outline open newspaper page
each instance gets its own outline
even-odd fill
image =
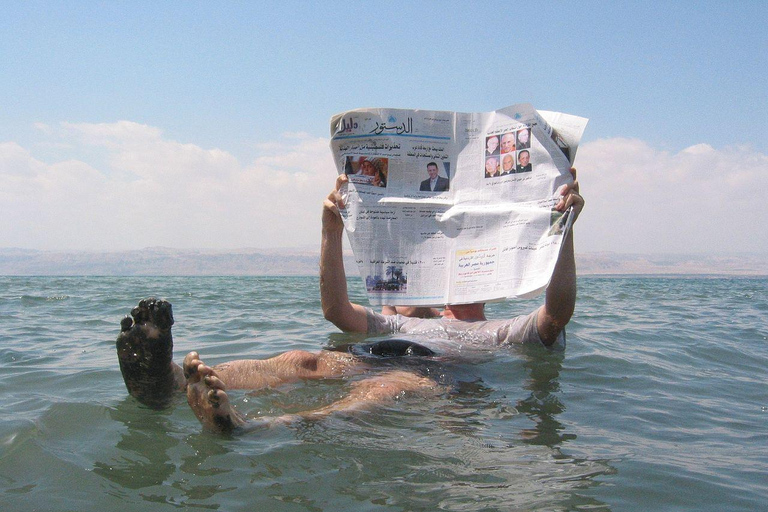
[[[587,119],[554,112],[537,112],[531,105],[521,104],[486,113],[466,113],[389,109],[361,109],[338,114],[331,119],[331,146],[339,173],[349,176],[349,184],[343,192],[347,208],[341,211],[346,229],[371,305],[441,305],[533,296],[546,288],[557,260],[562,241],[570,225],[569,215],[554,210],[560,188],[573,180],[569,171]]]

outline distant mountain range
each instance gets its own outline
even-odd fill
[[[247,249],[225,251],[209,250],[185,250],[157,247],[147,249],[115,252],[43,251],[20,249],[0,249],[0,275],[32,276],[53,275],[96,275],[111,276],[156,275],[312,275],[318,274],[319,248]],[[708,255],[584,253],[576,255],[579,275],[652,275],[656,274],[707,275],[768,275],[768,254],[724,255]],[[356,274],[352,252],[346,251],[345,264],[350,275]]]

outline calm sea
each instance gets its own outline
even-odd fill
[[[289,349],[317,350],[323,346],[362,339],[340,333],[322,319],[316,277],[244,278],[192,277],[176,278],[6,278],[0,277],[0,490],[2,511],[114,511],[191,509],[288,511],[581,510],[675,510],[708,511],[766,510],[768,490],[768,278],[581,278],[576,316],[569,327],[567,350],[559,354],[535,347],[505,349],[490,360],[455,366],[454,391],[436,399],[405,399],[382,409],[230,437],[205,434],[183,399],[165,412],[150,411],[126,396],[113,349],[120,319],[144,296],[161,296],[174,303],[176,360],[194,348],[210,364],[243,357],[267,357]],[[326,404],[342,396],[349,382],[335,380],[300,384],[256,394],[232,393],[236,407],[255,415],[295,411]],[[497,318],[531,311],[540,301],[491,304],[488,317]],[[355,300],[364,301],[358,280],[349,282]]]

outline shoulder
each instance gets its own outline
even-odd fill
[[[389,315],[384,315],[374,311],[370,308],[366,308],[368,330],[367,328],[367,333],[377,335],[386,334],[390,334],[402,331],[415,321],[417,322],[424,319],[408,317],[399,314]]]

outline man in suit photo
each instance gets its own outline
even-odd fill
[[[419,191],[425,191],[440,192],[449,190],[449,179],[444,177],[438,176],[438,165],[434,162],[430,162],[427,166],[427,171],[429,175],[429,178],[421,182]]]
[[[519,173],[532,172],[532,165],[530,162],[530,155],[528,150],[523,150],[518,153],[518,164],[516,168],[516,172]]]

